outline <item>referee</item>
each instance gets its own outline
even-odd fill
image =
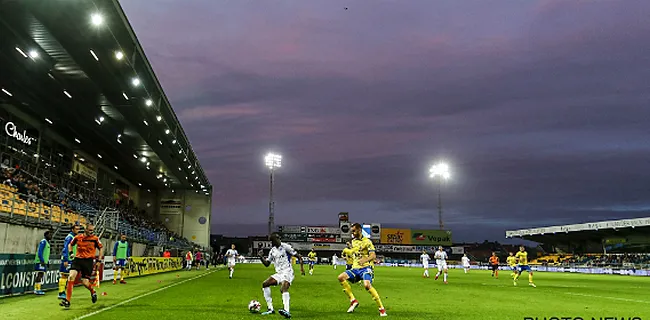
[[[77,246],[75,259],[73,260],[68,280],[66,294],[66,299],[61,301],[60,305],[66,308],[70,308],[70,302],[76,278],[80,274],[84,286],[90,291],[92,302],[96,303],[97,299],[97,295],[91,284],[90,279],[92,275],[95,263],[101,263],[103,260],[103,246],[98,238],[94,233],[94,225],[88,224],[82,234],[75,236],[68,246],[68,251],[72,252],[73,246]],[[99,259],[95,262],[96,251],[99,251]]]

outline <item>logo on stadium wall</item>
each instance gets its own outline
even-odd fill
[[[30,145],[38,139],[32,137],[28,137],[27,133],[25,129],[21,134],[18,130],[16,125],[12,122],[7,122],[5,126],[5,130],[6,134],[25,144]]]

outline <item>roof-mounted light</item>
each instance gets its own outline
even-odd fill
[[[29,56],[30,58],[35,59],[39,57],[39,52],[34,49],[33,49],[29,51]]]
[[[146,107],[147,106],[151,106],[153,103],[154,102],[150,99],[149,99],[145,100]]]
[[[136,87],[140,85],[141,83],[140,79],[136,77],[132,78],[131,82],[133,86],[137,86]]]
[[[114,166],[115,170],[118,170],[118,166],[116,165]]]
[[[91,16],[91,23],[95,26],[99,26],[103,24],[104,20],[103,16],[101,14],[97,13],[93,13]]]
[[[29,57],[24,51],[17,47],[14,48],[25,58],[28,58]]]
[[[162,119],[162,118],[159,114],[157,117],[156,115],[156,119],[159,123]]]
[[[147,158],[145,157],[141,157],[140,160],[143,164],[144,163],[147,161]]]
[[[136,159],[138,159],[138,155],[134,154],[133,157]]]
[[[70,93],[68,93],[65,89],[63,92],[67,97],[71,99],[72,97]]]
[[[12,96],[13,96],[10,92],[3,88],[4,89],[1,89],[2,92],[11,97]]]
[[[168,129],[167,130],[166,128],[165,133],[167,136],[170,132],[170,130]]]
[[[147,127],[149,125],[147,121],[145,120],[143,120],[143,122]]]
[[[176,144],[177,140],[175,138],[173,141],[172,139],[172,144]]]
[[[98,57],[92,49],[91,48],[90,52],[93,57],[96,61],[99,61],[99,58]]]
[[[104,158],[99,154],[96,155],[101,159]]]
[[[162,141],[160,140],[158,140],[158,142],[161,146],[162,145]]]
[[[123,92],[122,94],[125,99],[128,100],[129,100],[129,98],[126,93]]]
[[[74,141],[80,144],[82,142],[77,138],[73,139],[76,140]]]
[[[116,51],[115,54],[115,58],[118,60],[122,60],[124,57],[124,55],[122,51]]]
[[[45,117],[45,121],[51,125],[54,123],[50,120],[51,119],[46,118]]]

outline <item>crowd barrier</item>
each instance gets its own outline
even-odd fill
[[[36,275],[34,268],[35,254],[0,254],[0,296],[7,296],[28,293],[32,292]],[[124,272],[124,276],[130,278],[182,269],[182,259],[177,257],[173,258],[151,257],[132,257],[127,260],[127,265]],[[54,289],[58,287],[60,259],[51,259],[44,276],[43,290]],[[104,262],[103,268],[99,269],[100,281],[107,281],[113,280],[114,276],[113,265],[114,267],[114,260],[112,256],[106,256]]]

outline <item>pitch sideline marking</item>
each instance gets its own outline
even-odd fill
[[[162,287],[153,291],[145,293],[118,303],[107,307],[76,318],[74,319],[77,320],[84,319],[98,314],[105,311],[110,310],[114,308],[128,303],[150,295],[187,282],[206,276],[220,270],[216,270],[212,271],[196,276],[192,278],[188,279]]]
[[[650,301],[637,300],[633,299],[622,298],[603,296],[594,295],[575,293],[566,293],[564,294],[579,296],[589,297],[600,298],[616,300],[629,302],[646,303],[646,304],[650,303]]]

